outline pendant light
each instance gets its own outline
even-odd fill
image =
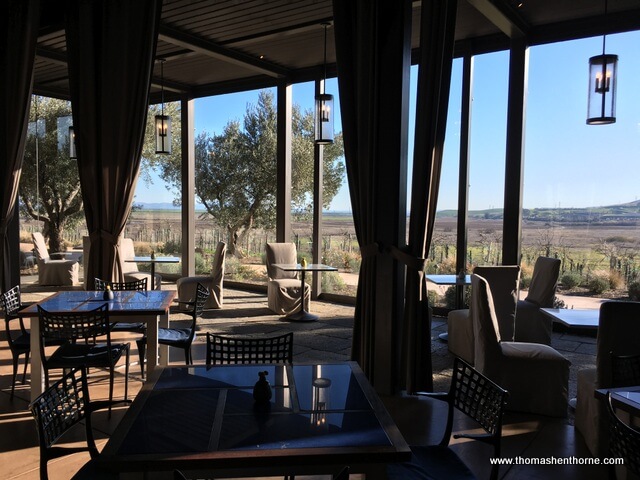
[[[70,159],[77,159],[76,146],[76,141],[74,128],[73,126],[69,126],[69,155]]]
[[[315,96],[315,143],[319,145],[326,144],[332,144],[334,140],[333,119],[333,95],[325,94],[326,82],[326,69],[327,33],[328,23],[323,23],[324,31],[324,46],[323,81],[321,91],[323,92]]]
[[[161,114],[155,116],[155,142],[156,146],[155,151],[156,154],[171,154],[172,143],[171,118],[164,114],[164,75],[163,68],[165,59],[160,59],[161,65]]]
[[[606,40],[606,34],[603,34],[602,49],[602,54],[589,58],[589,80],[588,113],[586,123],[590,125],[598,125],[615,123],[616,119],[616,103],[617,71],[618,55],[605,54]],[[605,0],[605,31],[606,32],[607,0]]]

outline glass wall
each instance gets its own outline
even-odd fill
[[[634,173],[640,146],[640,96],[636,80],[640,74],[640,54],[635,47],[640,40],[640,31],[607,36],[607,52],[619,55],[617,106],[617,122],[609,125],[587,125],[588,57],[602,53],[602,38],[598,37],[530,48],[529,91],[527,108],[523,202],[522,263],[525,286],[531,274],[533,262],[540,255],[555,257],[562,261],[558,299],[560,306],[580,308],[598,307],[589,297],[606,298],[637,298],[639,292],[640,259],[637,254],[640,239],[637,177]]]

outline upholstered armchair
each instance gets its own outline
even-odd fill
[[[208,300],[205,304],[205,308],[221,309],[223,306],[223,282],[225,270],[225,264],[227,245],[223,242],[219,242],[217,246],[213,261],[211,274],[207,276],[199,276],[183,277],[177,280],[177,289],[180,302],[191,302],[195,300],[197,287],[198,282],[208,289],[210,293]],[[187,308],[187,304],[181,303],[184,308]]]
[[[44,238],[41,233],[35,231],[32,235],[38,271],[39,285],[68,286],[76,285],[79,281],[79,264],[74,260],[54,260],[50,258],[45,242]]]
[[[568,399],[569,361],[550,346],[540,344],[502,341],[490,288],[488,282],[483,278],[475,274],[472,277],[472,297],[471,313],[474,325],[475,345],[475,368],[509,392],[508,410],[560,417],[567,416]]]
[[[500,330],[501,338],[506,341],[513,341],[516,306],[520,274],[520,267],[515,265],[508,265],[504,266],[479,266],[474,269],[474,273],[481,276],[487,280],[493,297],[496,314]],[[474,361],[475,340],[473,324],[469,309],[461,309],[448,312],[448,349],[454,355],[459,357],[473,365]]]
[[[582,434],[589,449],[594,457],[608,457],[609,421],[608,423],[605,403],[595,398],[594,393],[595,389],[617,387],[613,382],[612,361],[612,354],[618,356],[636,354],[640,352],[640,302],[606,301],[600,307],[599,322],[596,351],[596,368],[579,370],[577,377],[577,397],[575,417],[575,428]]]
[[[305,283],[304,296],[300,295],[301,281],[297,276],[297,272],[287,272],[272,266],[275,264],[297,264],[297,250],[295,244],[291,243],[266,243],[266,263],[268,279],[267,285],[268,297],[268,308],[276,313],[280,315],[288,315],[296,311],[300,308],[301,297],[304,298],[305,308],[308,311],[310,303],[310,289],[309,285]]]
[[[515,330],[515,341],[546,344],[551,345],[552,319],[543,314],[539,309],[553,307],[553,302],[557,286],[561,261],[558,259],[546,257],[539,257],[536,261],[527,297],[523,300],[519,300],[517,304]]]

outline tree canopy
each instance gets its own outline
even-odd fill
[[[65,228],[83,220],[82,198],[76,160],[69,157],[69,132],[68,127],[72,125],[70,102],[44,97],[33,97],[31,108],[29,129],[26,142],[19,191],[20,207],[22,214],[43,222],[43,235],[49,238],[49,247],[52,252],[64,251],[63,233]]]
[[[242,125],[237,121],[229,121],[220,134],[200,133],[195,139],[196,175],[196,195],[214,221],[227,231],[230,254],[242,255],[238,248],[252,228],[275,228],[276,201],[277,137],[276,131],[277,119],[274,95],[268,91],[261,91],[256,105],[248,105]],[[297,104],[292,107],[292,210],[299,215],[309,215],[312,207],[314,156],[314,131],[313,112],[301,110]],[[323,207],[327,207],[342,185],[344,174],[342,136],[337,134],[334,144],[325,146],[324,151],[323,182],[324,192]],[[180,186],[180,159],[168,158],[166,162],[156,163],[160,169],[162,178],[173,186]]]

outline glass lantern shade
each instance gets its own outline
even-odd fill
[[[71,126],[69,128],[69,155],[70,159],[77,159],[76,146],[76,140],[74,128],[75,127]]]
[[[333,108],[333,95],[327,94],[320,94],[315,97],[315,144],[329,144],[333,143],[334,139],[333,117],[334,113]]]
[[[329,403],[330,395],[331,379],[319,377],[313,380],[313,390],[312,394],[313,410],[311,417],[311,424],[313,428],[320,430],[327,430],[329,426],[327,422],[327,412],[330,408]]]
[[[589,60],[589,84],[588,107],[588,115],[586,123],[592,125],[616,123],[616,103],[617,71],[618,55],[604,54],[591,57]]]
[[[171,118],[166,115],[155,115],[155,142],[156,146],[155,151],[156,154],[171,154],[172,143],[171,122]]]

